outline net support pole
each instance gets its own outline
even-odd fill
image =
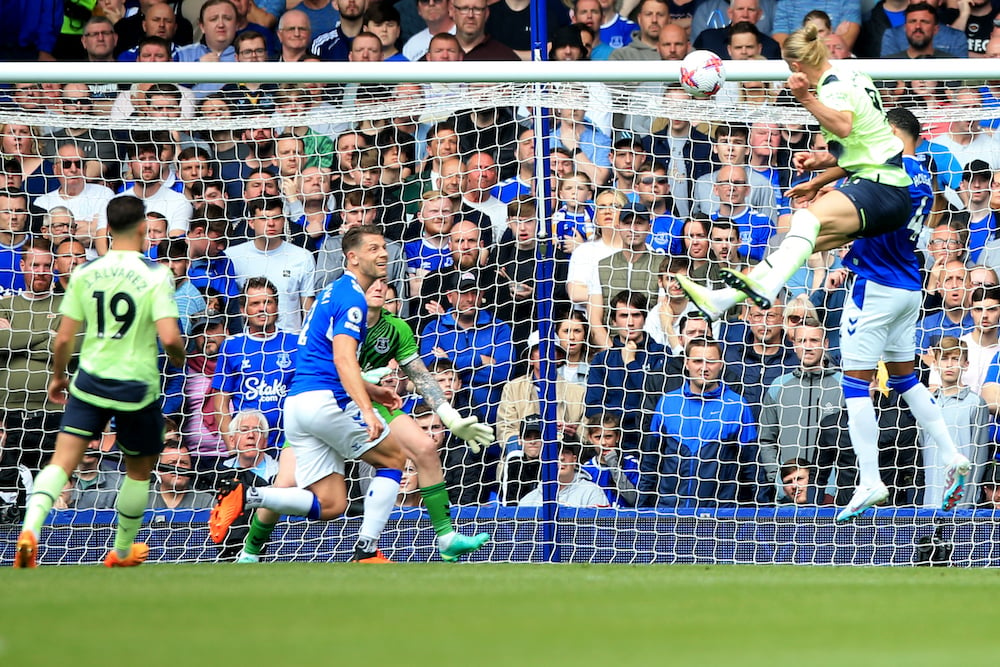
[[[550,166],[549,155],[550,113],[548,108],[536,108],[534,112],[535,140],[535,195],[538,209],[540,250],[536,264],[535,278],[540,361],[540,408],[543,433],[541,484],[543,501],[541,519],[543,558],[546,562],[560,562],[561,556],[557,540],[557,526],[558,460],[559,450],[557,426],[556,359],[554,334],[552,324],[554,286],[553,281],[554,249],[551,236],[552,194],[550,190]],[[547,20],[545,0],[531,0],[531,19],[532,59],[541,62],[547,58]]]

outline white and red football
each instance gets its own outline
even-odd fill
[[[725,73],[722,59],[713,52],[706,50],[695,50],[690,53],[682,60],[680,70],[680,82],[683,88],[693,97],[701,99],[708,98],[718,92],[725,81]]]

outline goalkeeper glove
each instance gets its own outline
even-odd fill
[[[377,385],[385,376],[392,372],[392,369],[388,367],[379,367],[362,372],[362,379],[368,383]]]
[[[447,402],[439,406],[436,411],[445,426],[466,443],[473,453],[478,454],[481,450],[482,446],[490,444],[495,440],[492,428],[485,424],[480,424],[475,416],[463,417]]]

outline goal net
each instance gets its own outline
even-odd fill
[[[780,241],[793,211],[809,203],[787,197],[788,189],[808,178],[793,167],[796,152],[827,150],[812,117],[793,101],[769,64],[763,82],[739,67],[714,100],[692,100],[676,83],[676,68],[664,64],[665,84],[644,71],[614,73],[643,80],[475,83],[436,73],[424,81],[402,70],[359,83],[304,83],[318,69],[291,65],[279,82],[181,85],[159,83],[18,83],[1,92],[0,142],[0,338],[4,434],[0,478],[5,556],[11,548],[32,478],[52,452],[61,409],[45,398],[61,292],[74,267],[107,251],[105,203],[124,191],[146,200],[149,256],[172,269],[190,361],[185,369],[164,368],[162,405],[169,427],[143,531],[155,561],[232,558],[247,528],[238,524],[222,546],[209,542],[206,520],[220,479],[234,475],[263,486],[274,478],[282,435],[281,408],[294,369],[297,334],[314,296],[343,273],[342,233],[361,223],[382,228],[391,254],[385,305],[412,326],[420,355],[457,410],[492,425],[498,440],[477,455],[445,430],[398,368],[384,379],[439,448],[456,525],[463,532],[488,530],[493,540],[473,560],[899,564],[932,559],[965,565],[994,564],[992,510],[1000,505],[992,411],[998,387],[996,326],[982,313],[996,311],[1000,242],[990,196],[994,170],[1000,166],[997,89],[960,69],[929,82],[913,67],[879,83],[885,108],[908,108],[919,123],[940,201],[921,235],[926,281],[918,338],[923,380],[936,388],[954,437],[974,462],[973,483],[958,512],[940,513],[944,468],[882,372],[875,384],[882,475],[891,492],[888,504],[843,527],[832,519],[854,490],[857,475],[840,387],[839,330],[844,298],[842,252],[818,253],[790,282],[781,304],[768,311],[741,306],[713,325],[700,318],[669,276],[680,273],[707,285],[718,285],[720,268],[752,266]],[[115,490],[123,472],[112,423],[68,484],[46,529],[41,554],[44,563],[92,562],[105,552],[113,530]],[[265,558],[344,561],[352,551],[370,470],[353,463],[348,467],[349,516],[322,525],[294,519],[280,523]],[[433,560],[437,553],[412,466],[407,465],[398,504],[380,546],[394,560]],[[701,377],[709,394],[692,393],[691,377]],[[708,339],[694,354],[684,354],[688,341]],[[704,377],[697,363],[721,358]]]

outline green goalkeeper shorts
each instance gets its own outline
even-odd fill
[[[405,414],[402,410],[395,410],[391,411],[382,405],[376,402],[373,402],[373,407],[376,412],[381,415],[387,424],[397,417]]]

